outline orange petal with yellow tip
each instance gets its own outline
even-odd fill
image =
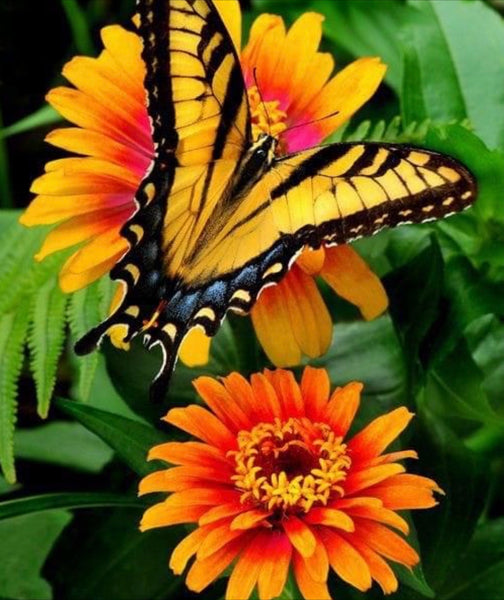
[[[223,571],[227,568],[240,552],[246,539],[238,538],[209,557],[204,560],[196,560],[191,567],[188,573],[186,580],[187,587],[193,591],[199,593],[212,582],[221,575]]]
[[[100,35],[105,47],[119,67],[122,76],[129,78],[133,84],[143,89],[143,83],[145,75],[145,65],[141,57],[142,45],[140,36],[121,27],[116,25],[112,25],[102,28]]]
[[[258,581],[259,600],[272,600],[280,596],[284,588],[287,579],[292,552],[292,547],[287,538],[282,532],[276,532],[271,534],[264,549]]]
[[[171,409],[163,419],[167,422],[208,443],[222,449],[227,450],[236,448],[236,437],[217,417],[207,410],[198,406],[193,405],[188,407]]]
[[[315,552],[316,546],[316,539],[311,529],[304,521],[293,515],[289,515],[282,522],[283,528],[294,548],[304,557],[309,557]]]
[[[201,544],[197,552],[197,556],[198,560],[204,560],[216,552],[235,539],[243,535],[243,531],[230,529],[229,520],[226,520],[224,523],[214,524],[214,527],[207,534],[207,535]]]
[[[400,407],[392,411],[375,419],[348,442],[348,446],[352,453],[353,460],[363,461],[368,460],[381,454],[399,435],[408,425],[414,415],[404,407]]]
[[[255,527],[266,519],[271,515],[271,512],[267,512],[263,510],[259,509],[254,509],[243,512],[234,518],[229,527],[233,530],[239,530],[250,529]]]
[[[383,558],[365,544],[355,538],[355,536],[350,537],[343,534],[343,537],[359,552],[366,562],[369,568],[373,580],[377,581],[381,588],[384,594],[389,594],[395,592],[398,587],[398,581],[393,571]]]
[[[74,153],[109,161],[117,165],[121,165],[129,170],[136,172],[139,180],[144,175],[152,156],[110,138],[102,133],[83,129],[76,127],[55,129],[46,136],[46,141],[58,147]]]
[[[315,250],[306,247],[296,260],[296,265],[309,275],[314,276],[318,275],[322,269],[325,261],[325,249],[322,245],[319,249]]]
[[[210,377],[199,377],[193,381],[193,385],[199,395],[216,416],[232,431],[236,432],[242,429],[249,429],[251,425],[250,421],[247,416],[237,404],[235,403],[223,384]]]
[[[322,355],[329,347],[332,335],[332,324],[330,316],[316,285],[312,278],[295,265],[278,285],[265,289],[251,312],[256,333],[268,357],[276,366],[291,366],[299,363],[302,352],[312,358]]]
[[[337,294],[359,308],[364,318],[368,320],[376,318],[388,308],[388,298],[379,278],[373,273],[362,258],[348,244],[326,249],[326,259],[320,274],[324,280],[328,283]]]
[[[258,531],[244,548],[230,576],[225,596],[226,600],[247,600],[252,592],[257,582],[262,565],[262,560],[264,551],[264,547],[269,538],[268,532]]]
[[[187,523],[191,523],[197,521],[206,510],[206,506],[201,505],[168,507],[163,503],[159,503],[147,509],[142,518],[140,525],[140,530],[145,531],[149,529]]]
[[[304,369],[300,385],[302,397],[303,397],[307,416],[313,419],[319,419],[327,405],[330,391],[330,382],[328,372],[324,369],[318,369],[308,366]]]
[[[419,561],[419,557],[415,550],[398,535],[383,525],[362,519],[356,517],[356,528],[355,537],[366,544],[373,550],[384,557],[409,567],[416,565]]]
[[[305,81],[305,85],[300,86],[292,96],[289,111],[289,116],[292,122],[300,125],[307,122],[311,119],[309,109],[311,104],[314,102],[331,75],[335,66],[333,56],[329,53],[319,53],[312,55],[310,75],[309,81]]]
[[[379,58],[371,57],[365,57],[352,62],[329,81],[309,108],[312,119],[322,118],[335,113],[333,117],[322,120],[317,125],[322,139],[328,136],[344,123],[371,98],[380,84],[386,72],[386,67]]]
[[[311,576],[304,560],[302,556],[295,551],[293,554],[293,566],[296,582],[302,595],[305,600],[332,600],[326,582],[316,582]]]
[[[341,388],[336,388],[331,397],[325,411],[325,417],[332,428],[337,435],[344,437],[352,424],[356,413],[360,404],[360,396],[363,388],[363,384],[358,382],[352,382]]]
[[[265,375],[275,390],[278,398],[281,405],[284,418],[304,416],[304,403],[299,386],[292,372],[278,369],[274,371],[265,370]]]
[[[212,527],[198,527],[183,539],[175,548],[170,558],[169,566],[176,575],[180,575],[185,569],[189,560],[195,555],[198,549],[205,539]]]
[[[214,4],[217,9],[224,24],[232,40],[238,55],[240,54],[241,48],[241,31],[242,27],[241,22],[241,12],[240,5],[238,0],[214,0]]]
[[[366,591],[371,587],[372,583],[370,570],[366,562],[360,553],[342,536],[327,528],[322,528],[320,532],[328,554],[330,564],[340,578],[347,582],[361,591]]]
[[[149,451],[148,460],[158,459],[169,463],[198,466],[204,466],[225,469],[230,468],[229,463],[222,451],[210,445],[199,442],[190,441],[188,442],[169,442],[155,446]]]
[[[333,508],[317,507],[312,507],[304,518],[305,521],[313,525],[324,525],[344,530],[349,532],[354,531],[355,528],[352,520],[345,512]]]
[[[189,367],[193,367],[205,365],[208,363],[210,350],[211,338],[206,335],[202,329],[198,327],[193,327],[188,333],[183,340],[179,350],[179,357],[184,364]]]
[[[391,477],[392,476],[405,471],[405,469],[402,465],[394,463],[394,464],[374,466],[360,471],[352,471],[348,476],[343,485],[347,495],[359,492]]]

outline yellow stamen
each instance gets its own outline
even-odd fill
[[[267,134],[272,136],[279,140],[281,146],[281,135],[287,128],[286,120],[288,115],[279,108],[280,102],[276,100],[262,102],[257,86],[253,86],[248,89],[248,96],[252,120],[252,131],[254,142],[258,139],[261,134]],[[277,153],[283,150],[277,148]]]
[[[260,423],[249,431],[241,431],[238,435],[239,450],[230,452],[235,461],[235,474],[232,478],[236,486],[241,492],[241,502],[258,505],[268,510],[279,511],[282,515],[286,512],[308,512],[314,504],[325,506],[331,498],[343,496],[344,492],[340,484],[344,481],[351,462],[341,437],[337,437],[328,425],[323,423],[313,423],[305,418],[291,418],[284,423],[277,418],[274,423]]]

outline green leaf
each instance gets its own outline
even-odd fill
[[[74,43],[78,52],[85,55],[92,55],[94,52],[94,46],[89,28],[87,17],[84,11],[76,0],[61,0],[61,3],[71,29]]]
[[[453,565],[457,564],[473,533],[484,506],[489,484],[489,475],[488,462],[464,447],[453,433],[443,424],[425,412],[423,400],[420,398],[421,419],[418,419],[417,432],[410,446],[418,451],[420,458],[417,468],[421,474],[433,478],[445,492],[436,508],[425,511],[415,511],[413,515],[419,537],[422,554],[423,569],[430,586],[436,590],[449,583],[449,571]]]
[[[0,520],[45,511],[51,511],[55,509],[65,509],[70,510],[80,508],[115,507],[138,508],[145,507],[145,503],[139,500],[136,496],[123,494],[100,493],[90,492],[84,492],[82,493],[66,493],[46,494],[21,498],[0,502]]]
[[[501,598],[504,587],[504,519],[502,518],[481,525],[476,531],[471,541],[460,557],[450,575],[449,580],[439,593],[439,600],[456,600],[493,599]]]
[[[0,208],[11,208],[13,204],[11,193],[10,176],[8,151],[7,146],[1,135],[0,136]],[[0,109],[0,134],[3,127],[2,113]]]
[[[20,600],[49,600],[53,597],[49,583],[41,577],[40,572],[48,554],[56,540],[72,517],[68,513],[61,511],[53,511],[42,515],[26,515],[0,522],[0,538],[3,542],[0,546],[0,588],[2,597]]]
[[[157,444],[167,442],[167,436],[154,428],[133,420],[88,406],[80,403],[59,398],[54,402],[63,412],[71,416],[106,442],[131,469],[140,475],[144,475],[156,469],[155,463],[147,463],[147,455],[150,448]]]
[[[109,599],[114,600],[165,600],[185,597],[186,591],[183,577],[173,575],[168,566],[169,556],[184,531],[181,527],[162,528],[141,533],[138,528],[142,512],[135,510],[123,510],[101,514],[96,511],[78,514],[58,542],[44,571],[55,583],[62,599],[69,600]]]
[[[0,130],[0,138],[5,138],[32,130],[36,128],[46,126],[61,121],[61,116],[52,107],[45,105],[33,113],[25,117],[13,124]]]
[[[27,313],[28,309],[28,301],[21,304],[17,313],[10,313],[3,315],[0,319],[0,465],[8,482],[13,483],[16,478],[14,466],[13,445],[13,437],[16,419],[17,380],[20,373],[23,361],[23,352],[28,323]]]
[[[504,80],[504,22],[497,12],[479,1],[466,2],[461,0],[441,1],[410,0],[408,19],[401,32],[401,37],[405,50],[404,73],[402,85],[402,111],[405,122],[418,121],[428,118],[438,122],[460,121],[469,118],[477,133],[490,148],[504,147],[504,115],[501,89],[495,82]]]
[[[39,289],[32,299],[31,314],[32,323],[28,334],[28,345],[30,349],[31,369],[35,380],[38,404],[38,412],[41,418],[46,418],[49,410],[49,404],[55,384],[58,361],[62,351],[65,334],[65,327],[66,321],[65,317],[68,295],[63,294],[60,289],[56,278],[49,278]]]
[[[52,422],[38,427],[18,430],[14,436],[16,458],[58,465],[78,470],[95,473],[100,472],[107,463],[111,460],[113,452],[103,441],[79,424],[67,422]]]

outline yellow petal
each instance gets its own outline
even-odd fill
[[[193,367],[207,364],[209,359],[209,355],[211,339],[204,332],[200,327],[195,327],[189,331],[183,340],[179,352],[179,357],[184,364],[189,367]]]
[[[336,112],[335,116],[320,122],[319,127],[323,137],[326,137],[345,122],[366,102],[370,99],[380,84],[386,72],[386,67],[378,57],[365,57],[354,61],[337,74],[324,88],[309,108],[311,115],[313,119],[321,119]]]
[[[237,53],[239,56],[241,49],[241,10],[238,0],[214,0],[214,3],[233,41]]]
[[[80,252],[77,252],[70,257],[63,266],[60,271],[59,278],[59,285],[63,292],[68,293],[74,292],[87,286],[109,272],[119,259],[121,255],[110,256],[87,271],[75,273],[71,270],[71,266],[72,262]]]
[[[358,307],[365,319],[369,320],[378,316],[388,308],[388,298],[379,278],[371,271],[363,259],[349,246],[344,245],[326,249],[326,258],[321,275],[337,294]]]

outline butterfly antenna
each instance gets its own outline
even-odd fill
[[[339,110],[329,114],[323,117],[309,121],[293,125],[285,129],[284,132],[287,131],[309,125],[313,123],[319,122],[335,116],[339,114]]]
[[[253,72],[254,81],[257,88],[260,99],[265,111],[266,116],[268,125],[268,133],[271,137],[271,121],[267,108],[266,104],[263,97],[258,83],[257,76],[257,69],[258,68],[254,67]]]

